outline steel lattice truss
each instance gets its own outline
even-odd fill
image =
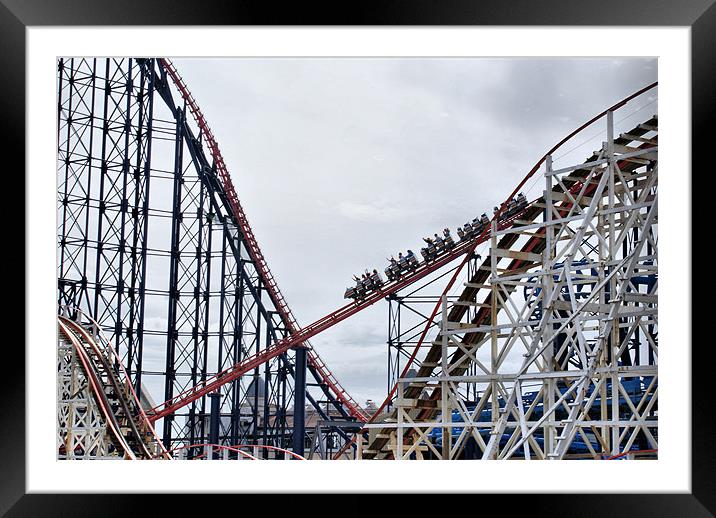
[[[655,451],[658,447],[658,133],[656,117],[615,138],[613,134],[613,111],[608,112],[604,146],[583,164],[554,170],[548,156],[543,173],[544,193],[511,228],[498,230],[493,222],[489,252],[478,269],[469,273],[464,290],[456,300],[443,295],[438,334],[413,377],[400,378],[397,385],[396,410],[384,422],[370,425],[368,437],[358,436],[362,458],[434,458],[533,459],[602,458],[636,450]]]
[[[146,406],[170,399],[287,335],[290,323],[268,295],[265,277],[249,252],[248,243],[217,174],[215,160],[169,73],[162,59],[59,59],[58,65],[58,304],[77,308],[99,323],[118,353],[134,387]],[[257,444],[289,448],[293,432],[294,380],[294,352],[288,351],[221,388],[219,444]],[[163,420],[161,435],[167,449],[208,442],[209,407],[206,395]],[[321,360],[311,350],[309,367],[319,394],[331,404],[331,412],[320,406],[315,393],[307,392],[305,397],[322,419],[353,419],[327,385]],[[339,442],[348,436],[341,432]]]

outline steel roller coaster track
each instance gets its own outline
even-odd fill
[[[196,102],[170,61],[158,59],[95,59],[71,58],[58,60],[58,243],[59,247],[58,306],[76,307],[95,319],[110,336],[137,392],[161,375],[165,399],[205,378],[218,352],[218,371],[298,328],[296,321],[277,285],[240,204],[214,136]],[[280,449],[292,430],[290,408],[294,395],[293,381],[300,374],[285,353],[260,372],[255,369],[252,382],[228,386],[220,393],[221,441],[227,444],[262,440]],[[362,423],[368,418],[309,343],[300,343],[293,349],[301,349],[312,379],[301,382],[321,389],[324,402],[308,391],[300,390],[300,409],[305,396],[322,419],[354,419]],[[206,400],[200,400],[164,422],[163,441],[168,448],[175,442],[195,444],[207,431]],[[158,360],[158,340],[166,340],[165,357]],[[151,305],[153,322],[148,326],[144,310]],[[161,301],[168,302],[168,310],[162,314]],[[341,429],[329,431],[345,437]],[[154,357],[148,362],[145,351]]]
[[[298,324],[291,310],[282,294],[266,261],[240,202],[216,139],[197,103],[183,80],[170,60],[160,57],[159,61],[164,67],[186,103],[206,142],[214,161],[219,180],[246,242],[249,253],[257,267],[273,302],[289,332],[293,334],[299,330]],[[366,421],[367,417],[349,393],[344,389],[318,354],[308,343],[304,343],[307,338],[298,342],[293,341],[291,347],[308,347],[308,365],[315,370],[320,378],[332,391],[352,416],[361,421]],[[250,360],[253,369],[289,349],[285,348],[275,355],[264,355],[259,363]],[[152,416],[152,421],[171,412],[163,412]],[[207,393],[203,392],[197,398]]]
[[[195,386],[158,406],[150,413],[150,420],[154,421],[172,413],[224,385],[236,379],[265,362],[302,343],[372,305],[389,295],[408,286],[464,255],[461,267],[457,269],[447,286],[446,291],[452,287],[460,271],[477,246],[490,238],[489,225],[485,227],[479,236],[458,246],[450,253],[443,256],[433,263],[423,264],[414,272],[381,287],[355,303],[348,304],[313,322],[251,357],[217,374],[200,385]],[[591,119],[561,140],[534,166],[501,205],[493,216],[499,223],[499,229],[506,229],[524,214],[520,213],[501,221],[500,216],[505,210],[509,201],[515,197],[529,179],[536,173],[547,157],[582,131],[611,112],[623,106],[633,99],[657,86],[656,82],[629,96]],[[420,339],[420,343],[405,368],[403,375],[408,371],[427,333],[428,325]],[[395,394],[395,387],[376,413],[377,415],[384,409]],[[432,322],[440,307],[436,306],[430,319]],[[202,124],[206,125],[203,116],[196,115]],[[236,197],[236,210],[241,211]],[[211,145],[212,152],[219,147]],[[227,185],[231,188],[227,173]],[[192,110],[198,113],[198,107]],[[192,99],[190,104],[196,104]]]

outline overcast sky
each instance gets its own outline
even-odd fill
[[[343,293],[353,273],[386,266],[385,258],[409,247],[418,252],[422,236],[460,225],[499,203],[552,145],[595,114],[657,79],[656,59],[449,59],[259,58],[253,59],[173,59],[174,63],[199,104],[218,141],[235,186],[266,259],[300,325],[307,325],[344,304]],[[368,397],[380,403],[387,393],[387,302],[380,302],[310,341],[343,385],[362,404]],[[581,161],[602,144],[603,136],[597,128],[564,147],[572,152],[560,159],[565,166]],[[623,131],[656,113],[656,92],[626,109],[616,127]],[[538,196],[544,186],[540,183],[527,193],[530,200]]]

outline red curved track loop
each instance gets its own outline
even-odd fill
[[[595,116],[567,135],[543,155],[499,207],[497,212],[492,217],[497,220],[508,204],[534,175],[551,155],[567,142],[597,121],[605,117],[608,113],[612,112],[657,86],[659,82],[655,82],[632,94],[610,107]],[[420,337],[410,356],[406,361],[404,368],[399,378],[405,377],[415,361],[418,353],[441,307],[441,297],[440,297],[424,327]],[[460,265],[456,268],[451,278],[441,294],[445,295],[450,291],[477,245],[484,240],[489,232],[490,225],[486,225],[481,234],[470,249]],[[372,423],[381,414],[394,398],[397,390],[397,382],[392,388],[379,408],[366,423]],[[345,444],[343,448],[334,455],[334,459],[340,458],[351,445],[355,443],[355,439]]]
[[[181,446],[168,451],[171,454],[178,451],[186,449],[195,448],[200,448],[202,449],[209,448],[220,451],[223,450],[233,451],[250,460],[259,460],[258,458],[251,455],[245,452],[239,450],[238,447],[233,447],[224,445],[201,443],[203,444],[194,444]],[[189,460],[199,460],[205,455],[203,454],[198,456],[193,459],[186,459]]]
[[[124,459],[137,460],[136,455],[124,436],[120,431],[120,427],[116,421],[101,387],[101,383],[94,371],[91,367],[90,360],[79,339],[73,330],[73,326],[65,324],[62,320],[58,320],[59,333],[69,340],[85,372],[90,388],[110,430],[116,442],[124,452]]]
[[[252,450],[262,449],[279,452],[298,460],[309,460],[304,457],[296,453],[286,449],[269,445],[262,445],[240,444],[231,446],[212,444],[193,444],[195,445],[182,446],[169,451],[170,453],[190,448],[203,448],[210,447],[214,450],[220,451],[223,450],[235,452],[252,460],[262,460],[243,451],[241,449],[254,449]],[[203,453],[190,460],[201,460],[205,454]]]
[[[159,61],[164,67],[182,96],[209,147],[219,178],[239,227],[244,237],[248,251],[268,291],[273,303],[277,309],[290,333],[295,333],[299,327],[274,278],[263,255],[239,200],[217,142],[202,112],[184,82],[171,62],[167,59],[160,58]],[[340,384],[314,350],[308,345],[308,362],[318,373],[324,383],[330,388],[345,407],[350,415],[361,421],[366,421],[367,417],[355,401]],[[300,345],[301,342],[295,342],[289,347],[276,354],[280,354],[291,347]]]

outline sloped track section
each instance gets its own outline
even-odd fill
[[[82,458],[101,459],[123,458],[131,460],[146,459],[167,459],[171,458],[157,437],[115,351],[102,335],[97,324],[74,308],[63,308],[63,314],[58,317],[58,459],[78,459]]]

